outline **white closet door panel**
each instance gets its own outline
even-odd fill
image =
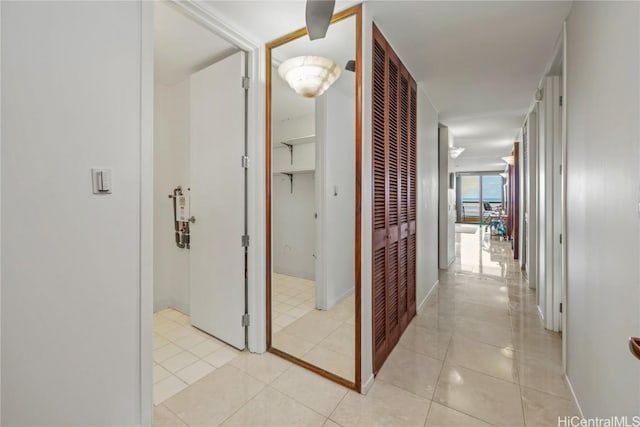
[[[244,52],[239,52],[192,75],[190,92],[191,118],[190,133],[191,151],[191,213],[197,218],[191,229],[190,269],[191,321],[194,326],[240,349],[245,347],[245,335],[241,320],[245,309],[245,297],[244,278],[245,272],[244,249],[241,245],[241,237],[244,233],[244,170],[241,165],[241,157],[244,153],[245,109],[245,94],[240,82],[245,70]]]

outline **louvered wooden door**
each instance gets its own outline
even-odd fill
[[[416,311],[415,273],[416,249],[416,119],[417,107],[415,82],[377,28],[374,25],[372,109],[373,168],[373,284],[374,372],[378,371],[393,348]]]

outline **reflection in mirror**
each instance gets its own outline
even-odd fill
[[[271,246],[272,250],[271,305],[272,347],[351,382],[355,382],[356,349],[355,336],[355,269],[356,143],[356,76],[352,61],[356,60],[356,16],[352,16],[331,25],[325,39],[310,41],[306,35],[272,49],[271,108],[271,167],[272,177],[271,200]],[[279,65],[291,58],[308,55],[319,56],[333,60],[342,69],[338,78],[320,97],[308,98],[299,95],[278,74]]]

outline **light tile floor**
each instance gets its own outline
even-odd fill
[[[273,308],[273,335],[272,346],[350,381],[355,381],[355,298],[353,294],[345,298],[329,310],[324,311],[315,309],[315,282],[299,278],[274,273],[272,282]]]
[[[188,316],[172,309],[165,309],[154,314],[153,350],[154,404],[159,404],[235,358],[240,353],[226,344],[191,326]]]
[[[458,260],[452,268],[440,274],[440,285],[414,319],[378,375],[374,385],[366,396],[352,392],[270,354],[259,355],[243,353],[155,407],[155,426],[208,426],[225,425],[248,426],[505,426],[557,426],[557,416],[577,414],[561,372],[561,340],[559,334],[544,330],[537,318],[534,292],[529,289],[516,264],[511,259],[508,243],[492,239],[481,231],[475,234],[457,234]],[[171,346],[163,354],[175,352]]]
[[[276,333],[311,311],[315,310],[316,304],[315,281],[305,279],[282,274],[274,273],[272,276],[272,332]]]

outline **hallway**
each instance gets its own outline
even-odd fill
[[[155,426],[202,426],[225,425],[252,426],[316,425],[369,426],[444,426],[501,425],[557,426],[557,417],[578,414],[562,375],[560,335],[542,329],[536,314],[535,293],[529,290],[511,256],[509,243],[500,241],[481,228],[456,234],[457,261],[449,270],[441,272],[439,286],[413,321],[380,372],[373,387],[366,396],[352,392],[270,354],[257,355],[245,352],[155,408]]]

